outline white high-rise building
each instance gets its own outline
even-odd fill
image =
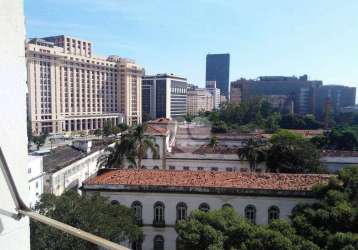
[[[214,109],[218,109],[220,104],[220,88],[219,90],[216,86],[216,81],[207,81],[206,84],[206,89],[212,94],[213,98],[213,107]]]
[[[133,61],[116,56],[102,57],[94,56],[91,42],[62,35],[50,37],[30,39],[26,45],[27,68],[28,74],[27,82],[28,86],[28,110],[31,121],[32,129],[35,134],[48,133],[58,133],[76,131],[87,131],[102,128],[104,123],[111,123],[115,125],[124,121],[129,125],[141,123],[141,77],[144,69]]]

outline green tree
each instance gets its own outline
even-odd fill
[[[141,165],[142,160],[150,149],[151,153],[152,151],[153,158],[156,158],[159,152],[158,152],[154,137],[151,136],[145,133],[146,125],[141,124],[136,126],[129,135],[129,140],[132,144],[132,151],[133,151],[132,155],[134,155],[137,159],[137,165],[136,163],[137,168],[141,168],[142,164]]]
[[[312,204],[304,204],[300,205],[295,208],[291,217],[292,224],[299,235],[313,242],[318,245],[323,249],[327,249],[331,250],[336,249],[357,249],[358,243],[358,167],[350,167],[339,172],[338,177],[333,177],[327,185],[320,185],[315,188],[315,198],[319,201]]]
[[[210,138],[209,145],[210,147],[215,148],[217,145],[218,147],[219,141],[217,136],[213,136]]]
[[[270,149],[268,150],[267,159],[266,163],[269,170],[273,172],[296,173],[316,173],[324,171],[319,162],[320,155],[319,152],[313,143],[304,139],[302,135],[291,132],[287,130],[280,130],[274,133],[270,141],[271,145]]]
[[[37,148],[38,151],[42,145],[43,146],[46,140],[47,136],[46,134],[41,134],[43,135],[36,136],[32,136],[32,141],[33,141]]]
[[[225,122],[221,121],[219,121],[214,123],[213,124],[211,130],[212,133],[226,133],[228,131],[228,127]]]
[[[297,235],[294,229],[287,222],[275,221],[268,226],[260,226],[252,224],[237,214],[233,208],[225,207],[221,209],[207,212],[203,212],[198,210],[192,212],[188,219],[180,221],[176,224],[176,230],[180,238],[184,249],[195,249],[199,250],[214,249],[223,249],[228,250],[232,249],[249,250],[318,250],[319,248],[311,242],[305,240],[301,237]]]
[[[247,160],[249,163],[250,169],[251,171],[255,171],[258,163],[265,161],[267,153],[267,144],[262,141],[251,138],[245,142],[243,147],[238,149],[238,153],[239,159],[243,160]]]
[[[88,196],[80,196],[76,191],[68,191],[60,196],[56,196],[51,194],[43,194],[39,203],[36,203],[35,210],[44,215],[94,234],[112,241],[118,243],[128,240],[139,240],[143,238],[141,230],[136,224],[134,215],[131,209],[121,205],[113,205],[105,198],[98,195]],[[74,249],[79,250],[96,250],[99,248],[93,244],[74,237],[35,221],[31,221],[30,227],[31,231],[31,249],[36,250],[70,250]]]

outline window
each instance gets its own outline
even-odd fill
[[[175,166],[169,166],[170,171],[171,170],[175,170]]]
[[[202,167],[198,167],[197,170],[202,171],[205,169]]]
[[[183,169],[184,170],[188,171],[189,169],[189,167],[188,166],[184,166]]]
[[[218,171],[218,168],[217,167],[213,167],[212,166],[211,171]]]
[[[227,166],[226,171],[231,172],[233,171],[233,168],[229,167],[228,168]]]
[[[159,167],[158,166],[154,166],[153,169],[155,170],[159,170]]]
[[[142,224],[142,206],[141,202],[137,201],[134,201],[131,206],[134,212],[135,216],[135,217],[137,224]]]
[[[152,249],[157,250],[164,250],[164,240],[163,236],[159,235],[156,235],[154,238],[154,248]]]
[[[119,202],[116,200],[112,200],[111,203],[113,205],[119,205]]]
[[[165,218],[164,213],[165,208],[163,203],[161,202],[156,202],[154,205],[154,218],[153,225],[156,226],[165,226]]]
[[[245,215],[246,219],[250,220],[248,221],[254,224],[256,223],[256,208],[252,205],[248,205],[245,209]]]
[[[279,219],[280,215],[280,211],[278,207],[276,206],[271,206],[268,210],[268,221],[269,225],[273,220],[275,220]]]
[[[227,203],[223,204],[222,208],[233,208],[231,204]]]
[[[177,213],[177,218],[176,216],[177,221],[186,219],[187,215],[187,205],[183,202],[179,202],[181,203],[178,203],[176,207]]]
[[[133,243],[132,241],[131,248],[133,250],[142,250],[142,242],[140,241],[134,241]]]
[[[204,212],[208,212],[210,210],[210,206],[206,203],[201,203],[199,206],[199,210],[203,211]]]

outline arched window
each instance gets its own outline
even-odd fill
[[[280,218],[280,211],[278,207],[276,206],[271,206],[268,210],[268,223],[270,223],[274,220],[276,220]]]
[[[158,166],[154,166],[153,169],[155,170],[159,170],[159,167]]]
[[[134,212],[135,216],[135,217],[137,224],[142,224],[142,204],[138,201],[134,201],[131,206]]]
[[[227,203],[223,204],[222,208],[233,208],[231,204]]]
[[[119,205],[120,203],[116,200],[112,200],[111,203],[113,205]]]
[[[255,206],[251,205],[247,205],[249,206],[246,206],[245,211],[245,215],[246,219],[250,220],[248,221],[254,224],[256,223],[256,210]]]
[[[164,240],[163,236],[159,235],[156,235],[154,238],[153,244],[154,242],[154,248],[152,249],[157,250],[164,250]]]
[[[131,248],[133,250],[142,250],[142,241],[134,241],[133,243],[132,241]]]
[[[210,206],[206,203],[201,203],[199,206],[199,210],[203,211],[204,212],[208,212],[210,210]]]
[[[161,202],[156,202],[154,205],[154,217],[153,224],[156,226],[165,226],[165,208],[163,203]]]
[[[183,202],[181,202],[177,204],[176,208],[177,214],[176,212],[177,216],[176,218],[178,222],[178,220],[182,220],[186,219],[187,215],[187,205]]]

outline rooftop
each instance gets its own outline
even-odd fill
[[[43,171],[49,173],[53,173],[61,169],[66,167],[75,162],[93,153],[106,147],[108,143],[98,141],[93,143],[90,153],[86,153],[80,150],[68,145],[58,147],[54,149],[48,154],[43,157]]]
[[[168,130],[165,128],[156,126],[149,124],[148,124],[145,130],[145,132],[153,135],[167,135]]]
[[[178,191],[195,192],[235,193],[242,192],[256,194],[260,191],[267,191],[272,194],[273,193],[286,192],[286,195],[293,192],[300,196],[303,193],[309,193],[314,185],[322,183],[327,183],[331,175],[305,174],[253,173],[230,172],[188,171],[162,170],[113,170],[108,170],[100,171],[97,176],[89,179],[84,182],[84,189],[92,189],[127,190],[167,192],[174,192]]]
[[[320,155],[322,156],[320,157],[358,157],[358,151],[352,151],[334,150],[322,150]]]

